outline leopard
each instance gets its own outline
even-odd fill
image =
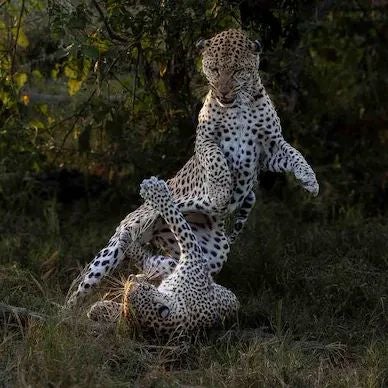
[[[202,57],[202,70],[210,87],[199,114],[193,155],[182,168],[167,184],[177,205],[191,226],[204,252],[210,252],[208,265],[213,276],[219,272],[226,261],[232,244],[236,241],[248,219],[256,201],[255,191],[262,171],[292,173],[302,187],[315,197],[320,190],[314,171],[300,152],[293,147],[283,138],[280,120],[273,104],[261,80],[259,69],[262,48],[259,40],[251,40],[242,30],[230,29],[221,32],[209,39],[200,39],[196,46]],[[172,273],[178,262],[179,251],[176,239],[154,208],[145,203],[124,218],[109,241],[73,283],[66,303],[71,306],[86,296],[101,283],[102,279],[124,261],[129,259],[140,272],[147,267],[159,266],[160,279]],[[225,220],[232,215],[235,221],[230,233],[226,231]]]
[[[141,197],[153,208],[158,212],[174,235],[180,250],[180,256],[179,261],[173,272],[163,279],[158,287],[151,283],[144,274],[130,276],[124,286],[122,303],[109,300],[96,302],[88,312],[88,317],[93,320],[117,321],[121,315],[128,323],[140,328],[142,332],[160,335],[177,335],[194,333],[202,329],[208,329],[222,324],[236,315],[239,308],[239,303],[235,294],[228,289],[214,282],[209,273],[208,260],[200,245],[194,232],[177,205],[174,201],[169,188],[166,182],[155,177],[142,181],[140,192]]]

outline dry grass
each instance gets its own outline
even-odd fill
[[[208,332],[206,336],[163,343],[156,339],[144,338],[132,332],[122,323],[115,325],[96,325],[86,321],[84,310],[65,314],[61,308],[68,286],[77,269],[77,260],[81,266],[105,241],[119,217],[106,219],[96,212],[85,212],[81,206],[69,212],[50,202],[42,213],[32,217],[23,214],[3,219],[7,226],[0,237],[1,266],[0,273],[0,302],[28,308],[49,317],[42,322],[32,319],[28,321],[0,318],[0,386],[111,387],[129,386],[162,387],[178,386],[203,387],[276,387],[281,386],[304,387],[384,387],[388,382],[388,353],[387,322],[388,226],[384,218],[367,219],[351,208],[335,219],[330,219],[320,203],[303,202],[292,208],[275,199],[260,205],[251,220],[244,239],[235,248],[219,281],[235,290],[242,303],[238,324],[228,330]]]

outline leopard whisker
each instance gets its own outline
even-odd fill
[[[158,272],[157,268],[148,268],[146,272],[144,273],[145,277],[146,280],[148,281],[153,280],[156,276],[156,275]]]

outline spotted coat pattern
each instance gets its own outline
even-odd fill
[[[165,182],[153,177],[143,181],[141,187],[141,195],[148,203],[158,211],[175,237],[180,250],[180,256],[178,264],[171,274],[164,278],[158,287],[150,283],[144,275],[132,276],[124,288],[123,304],[119,304],[111,301],[99,302],[92,306],[88,314],[90,318],[98,320],[106,320],[108,310],[111,314],[113,320],[118,318],[118,311],[123,311],[125,318],[134,323],[143,330],[163,334],[190,332],[203,328],[208,328],[221,323],[235,314],[239,305],[237,298],[231,291],[215,283],[209,273],[208,260],[199,243],[191,227],[175,203]]]
[[[203,71],[208,81],[210,88],[199,115],[195,146],[195,154],[168,184],[175,202],[190,223],[201,247],[213,253],[209,258],[209,266],[213,274],[218,272],[226,260],[230,244],[237,238],[255,203],[254,187],[261,170],[292,173],[300,183],[302,187],[314,195],[318,194],[319,187],[314,172],[301,154],[284,140],[278,115],[261,81],[258,69],[260,44],[252,41],[241,31],[232,29],[222,32],[210,39],[200,41],[198,47],[202,52]],[[135,262],[141,271],[148,266],[154,267],[155,262],[160,261],[160,275],[171,273],[178,257],[176,240],[153,207],[146,203],[123,219],[105,248],[101,250],[87,268],[74,283],[77,289],[69,298],[70,305],[99,284],[102,278],[128,257]],[[229,237],[225,235],[224,220],[226,215],[235,213],[235,225]],[[150,247],[163,250],[163,255],[156,258]]]

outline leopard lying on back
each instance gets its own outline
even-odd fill
[[[233,316],[237,311],[239,304],[235,295],[229,290],[214,282],[207,266],[208,260],[202,250],[192,229],[178,208],[171,195],[169,188],[165,182],[154,177],[143,181],[141,185],[141,195],[162,217],[178,242],[180,251],[180,260],[173,273],[165,278],[158,287],[148,282],[146,277],[139,275],[130,277],[130,281],[125,284],[122,303],[107,300],[98,302],[91,307],[87,316],[93,320],[113,322],[118,320],[121,315],[144,331],[151,331],[160,334],[177,334],[194,332],[199,329],[210,328]]]
[[[202,52],[203,71],[211,87],[199,115],[195,146],[195,154],[168,184],[176,203],[191,224],[197,224],[195,232],[203,249],[215,252],[210,257],[209,265],[212,275],[220,271],[229,251],[229,244],[235,240],[247,220],[255,202],[254,186],[261,170],[280,172],[291,172],[306,190],[317,196],[319,188],[314,172],[301,154],[284,140],[276,111],[261,81],[258,69],[259,63],[260,43],[249,39],[242,31],[232,29],[220,33],[211,39],[199,41],[198,47]],[[101,250],[78,280],[78,287],[67,302],[71,304],[97,286],[106,274],[110,273],[128,256],[142,271],[144,267],[154,266],[157,260],[160,264],[160,273],[162,277],[172,272],[180,255],[176,240],[155,211],[145,203],[122,221],[106,247]],[[225,217],[235,212],[235,223],[231,235],[227,237],[223,226]],[[145,244],[165,252],[166,256],[155,256]],[[217,223],[218,236],[208,235],[212,223]]]

